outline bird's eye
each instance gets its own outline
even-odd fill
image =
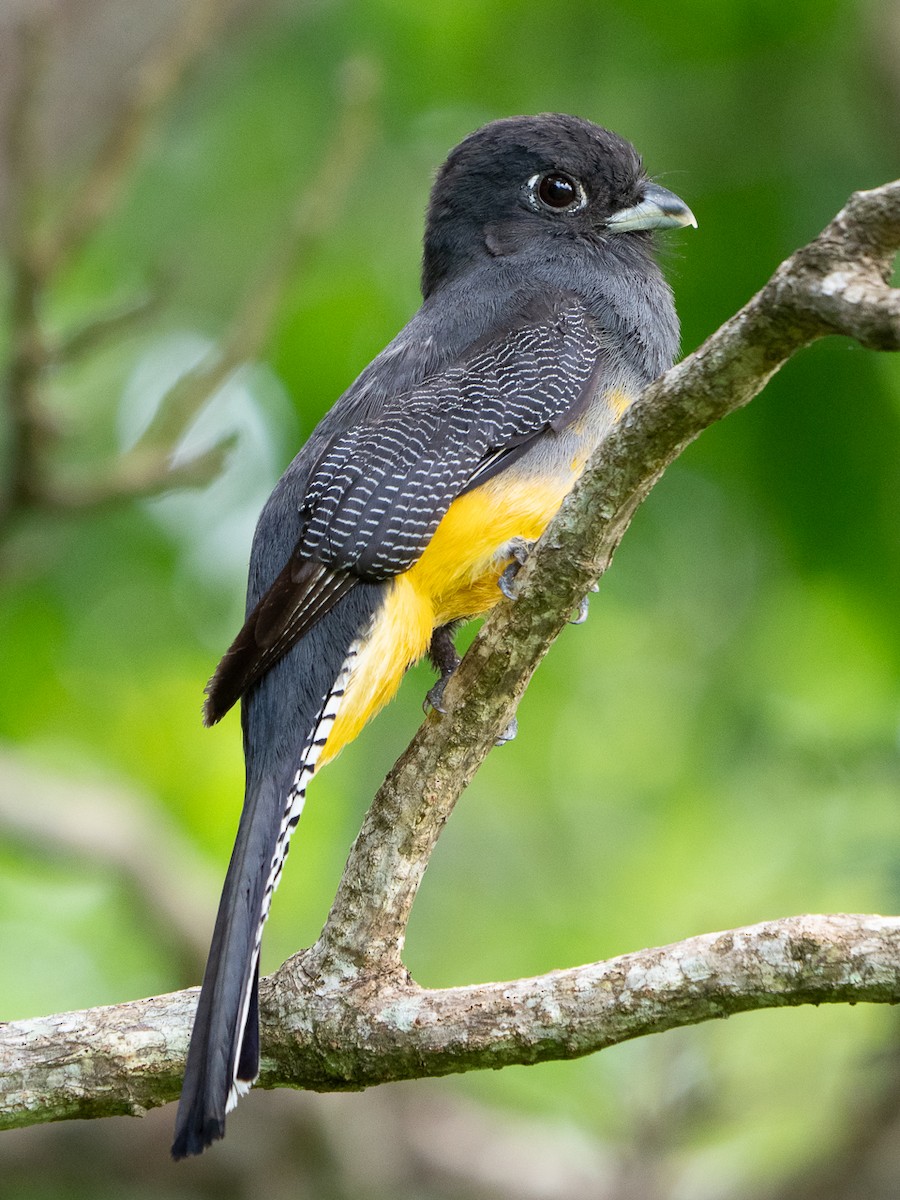
[[[550,172],[540,177],[537,181],[535,193],[542,205],[550,209],[559,211],[567,209],[571,210],[582,207],[584,200],[584,194],[583,190],[576,180],[567,175],[560,172]]]

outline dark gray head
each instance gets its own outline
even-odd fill
[[[616,134],[580,118],[558,113],[497,120],[472,133],[450,153],[433,186],[427,217],[424,250],[422,288],[426,298],[435,287],[484,259],[521,252],[537,244],[560,244],[557,239],[601,246],[614,235],[646,250],[652,229],[697,224],[686,205],[674,194],[650,182],[634,147]]]

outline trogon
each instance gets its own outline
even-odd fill
[[[446,675],[457,660],[448,634],[459,621],[489,611],[502,596],[497,583],[526,545],[540,536],[596,448],[647,384],[672,365],[680,334],[672,296],[654,257],[654,230],[696,224],[683,200],[650,180],[634,147],[614,133],[571,115],[547,114],[497,120],[471,134],[449,154],[432,187],[424,240],[421,308],[330,409],[279,481],[260,516],[251,551],[246,622],[208,684],[204,721],[213,725],[240,699],[247,785],[236,841],[226,876],[191,1039],[173,1149],[176,1158],[198,1153],[224,1133],[225,1115],[259,1074],[258,975],[262,931],[310,780],[394,694],[406,670],[429,651]]]

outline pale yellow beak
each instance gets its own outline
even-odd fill
[[[697,221],[688,206],[676,195],[667,189],[652,183],[645,185],[643,199],[636,205],[620,210],[607,219],[606,228],[609,233],[619,233],[634,230],[672,228],[690,226],[697,227]]]

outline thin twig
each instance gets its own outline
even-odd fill
[[[195,457],[174,463],[170,452],[151,449],[130,452],[116,461],[106,473],[98,473],[90,480],[69,480],[55,479],[45,485],[41,500],[45,508],[58,514],[93,511],[135,499],[146,499],[177,488],[197,488],[206,486],[219,476],[236,442],[236,435],[231,435]]]
[[[183,7],[183,18],[158,51],[140,64],[135,86],[119,111],[81,185],[69,202],[57,228],[46,234],[41,247],[41,270],[46,278],[55,273],[78,252],[115,207],[146,139],[150,126],[189,70],[209,44],[222,13],[222,0],[189,0]]]
[[[237,369],[260,352],[286,290],[311,245],[331,227],[375,132],[374,112],[379,86],[377,70],[367,58],[350,58],[339,71],[340,106],[337,127],[319,171],[298,200],[277,246],[248,288],[219,347],[194,369],[179,379],[161,401],[157,413],[136,446],[86,484],[61,478],[45,460],[50,426],[42,405],[43,374],[48,367],[71,361],[145,316],[155,300],[133,305],[93,320],[54,346],[43,334],[39,313],[40,289],[82,244],[114,206],[149,124],[208,40],[221,5],[217,0],[194,0],[178,33],[142,68],[137,89],[107,139],[57,231],[39,241],[30,218],[39,179],[34,154],[33,111],[46,29],[31,22],[22,25],[22,73],[10,121],[8,161],[19,188],[8,235],[13,266],[13,348],[6,383],[12,430],[12,476],[0,506],[0,525],[19,508],[34,507],[61,514],[146,497],[176,487],[204,485],[217,475],[231,445],[224,443],[190,462],[172,465],[171,454],[193,417]]]
[[[138,442],[106,472],[89,484],[76,484],[57,479],[45,484],[41,501],[50,510],[65,511],[94,507],[150,495],[178,486],[201,486],[216,476],[232,444],[226,441],[187,463],[171,465],[172,450],[196,414],[237,369],[260,353],[285,292],[311,247],[338,218],[340,209],[333,197],[347,194],[347,183],[357,172],[374,136],[374,107],[379,85],[377,73],[368,59],[350,59],[340,70],[341,107],[336,130],[319,171],[300,197],[273,254],[248,288],[220,345],[194,369],[183,375],[161,399],[156,415]]]
[[[340,110],[336,127],[319,170],[301,194],[272,255],[249,286],[219,347],[195,368],[177,381],[160,403],[155,417],[135,449],[139,453],[149,447],[171,447],[206,401],[238,367],[259,353],[268,335],[287,286],[295,280],[298,268],[313,244],[331,228],[341,212],[341,198],[349,195],[348,181],[356,175],[374,136],[374,106],[380,85],[375,68],[368,59],[350,59],[339,70]]]
[[[53,477],[46,451],[56,431],[43,403],[44,371],[59,360],[61,348],[52,346],[44,331],[40,311],[43,292],[63,265],[108,214],[117,199],[153,116],[178,84],[185,70],[204,46],[221,6],[217,0],[193,0],[179,29],[159,54],[144,63],[129,103],[125,105],[78,192],[64,212],[56,229],[42,235],[37,228],[37,211],[41,182],[36,123],[37,98],[43,78],[53,10],[23,18],[14,31],[20,46],[18,80],[11,100],[6,138],[6,160],[11,190],[6,238],[12,278],[10,307],[11,347],[3,385],[5,404],[10,417],[9,477],[0,496],[0,525],[7,524],[18,510],[33,507],[53,508],[54,496],[63,495],[67,488]],[[64,349],[70,357],[125,323],[123,318],[117,321],[99,321],[73,338]],[[123,477],[137,478],[136,471],[125,469]],[[159,490],[155,476],[151,481],[151,491]],[[112,489],[101,489],[105,499]]]
[[[41,273],[34,251],[33,232],[39,171],[36,148],[35,123],[36,100],[43,71],[47,34],[47,16],[43,14],[21,23],[14,32],[19,44],[18,75],[10,104],[5,139],[5,155],[9,185],[8,213],[5,238],[11,273],[10,323],[10,352],[1,390],[9,416],[9,475],[0,494],[0,524],[17,506],[29,504],[40,490],[43,446],[49,429],[41,400],[40,379],[47,357],[40,317]]]
[[[47,347],[48,364],[57,367],[69,365],[99,349],[104,345],[146,323],[159,310],[164,290],[159,286],[89,319],[83,324],[71,330]]]

